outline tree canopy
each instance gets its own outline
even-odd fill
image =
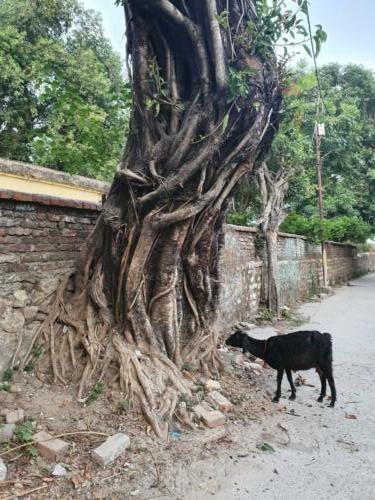
[[[324,102],[317,111],[318,91],[314,72],[303,63],[290,72],[289,80],[284,89],[284,105],[282,111],[283,119],[278,133],[273,143],[268,165],[272,171],[276,171],[282,168],[287,172],[293,172],[286,201],[286,208],[292,215],[283,224],[284,230],[313,234],[316,229],[307,232],[306,224],[317,216],[316,163],[314,140],[314,128],[317,121],[326,123],[326,136],[322,142],[324,201],[325,216],[328,220],[339,217],[352,222],[353,232],[341,231],[340,242],[346,238],[356,241],[361,241],[375,230],[375,77],[372,71],[354,64],[343,66],[336,64],[325,65],[320,70],[321,88]],[[259,215],[260,205],[255,196],[256,187],[250,183],[248,187],[244,186],[237,197],[234,211],[229,220],[233,222],[255,222]],[[306,218],[305,224],[296,224],[293,213]],[[360,238],[356,229],[359,223],[362,229]],[[251,198],[252,204],[245,205]],[[342,227],[341,221],[337,224]]]
[[[122,74],[121,59],[104,36],[100,16],[93,11],[84,9],[77,0],[0,0],[0,156],[32,162],[78,174],[105,179],[111,179],[120,155],[126,132],[130,93]]]

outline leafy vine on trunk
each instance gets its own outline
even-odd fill
[[[190,394],[190,383],[181,374],[181,366],[187,362],[207,373],[218,372],[221,368],[216,348],[217,335],[215,325],[220,289],[219,260],[223,239],[223,224],[228,200],[242,180],[265,157],[278,125],[278,115],[281,101],[276,61],[271,46],[266,51],[256,28],[260,22],[256,8],[259,3],[246,0],[124,0],[123,5],[126,19],[128,62],[133,92],[133,106],[130,127],[131,132],[101,216],[79,259],[75,272],[61,284],[49,315],[34,338],[42,337],[47,348],[45,357],[39,362],[39,370],[52,367],[54,382],[77,382],[79,398],[84,398],[93,382],[105,380],[116,383],[137,403],[158,436],[165,437],[181,393]],[[27,363],[32,353],[32,344],[21,364]]]

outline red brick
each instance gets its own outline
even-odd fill
[[[12,199],[13,195],[13,192],[8,190],[0,190],[0,199],[5,199],[9,200]]]
[[[14,200],[18,201],[29,202],[33,200],[33,195],[31,194],[26,193],[14,192],[12,198]]]
[[[226,420],[224,414],[217,410],[209,410],[201,404],[194,407],[193,410],[196,415],[207,427],[211,428],[220,426],[224,425]]]
[[[64,440],[54,438],[46,432],[42,431],[33,436],[33,439],[36,443],[36,447],[40,454],[45,458],[49,460],[58,462],[62,459],[67,452],[69,448],[69,443],[62,441]]]
[[[18,409],[14,411],[7,411],[5,415],[6,423],[9,424],[15,424],[20,423],[24,421],[24,412],[22,409]]]

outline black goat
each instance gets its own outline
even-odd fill
[[[326,394],[326,381],[328,380],[331,391],[331,401],[330,406],[334,407],[336,400],[336,390],[333,376],[332,361],[332,339],[330,334],[316,331],[301,331],[279,336],[273,336],[266,340],[257,340],[238,330],[226,340],[226,344],[235,347],[241,347],[244,353],[249,352],[255,356],[264,360],[268,365],[277,370],[277,390],[273,401],[278,402],[281,395],[281,386],[283,375],[285,369],[291,389],[291,395],[289,399],[294,400],[296,397],[296,390],[293,381],[291,371],[307,370],[315,368],[320,377],[321,383],[321,392],[317,402],[322,402]]]

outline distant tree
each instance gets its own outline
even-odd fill
[[[279,283],[278,260],[278,233],[280,225],[283,221],[286,215],[284,208],[284,201],[288,188],[288,178],[291,172],[286,173],[282,166],[274,173],[269,170],[266,161],[262,165],[258,170],[258,182],[262,207],[262,213],[258,223],[263,234],[266,243],[267,265],[267,281],[266,285],[267,295],[267,303],[269,310],[273,312],[278,318],[280,310]]]
[[[37,163],[73,173],[105,179],[112,178],[122,147],[127,126],[130,92],[123,79],[120,57],[114,52],[108,40],[104,37],[100,17],[92,11],[84,10],[77,0],[0,0],[0,156]]]
[[[309,216],[317,215],[315,157],[312,138],[316,120],[325,122],[327,134],[322,143],[324,198],[325,215],[329,218],[344,216],[361,218],[375,229],[375,77],[373,72],[356,65],[340,66],[335,64],[323,66],[320,71],[324,100],[327,110],[322,109],[322,114],[316,116],[316,89],[311,88],[295,96],[296,103],[302,110],[301,114],[302,130],[306,143],[304,148],[305,156],[301,163],[301,175],[293,179],[287,199],[290,210]]]
[[[315,217],[317,213],[316,163],[313,135],[316,121],[325,121],[327,134],[322,142],[324,201],[325,216],[331,219],[337,217],[359,218],[371,225],[375,233],[375,77],[373,72],[356,65],[340,66],[335,63],[321,67],[320,72],[324,102],[327,109],[321,107],[317,115],[317,105],[318,93],[314,73],[305,65],[301,65],[291,71],[288,84],[284,88],[284,103],[281,114],[282,118],[279,132],[273,142],[268,163],[269,169],[275,173],[281,165],[288,165],[296,169],[295,174],[290,179],[288,192],[285,199],[285,208],[290,212],[298,213],[307,217]],[[254,197],[254,185],[243,186],[234,203],[234,208],[228,219],[235,223],[246,223],[255,224],[261,213],[260,195]],[[246,206],[246,202],[251,200],[251,204]]]

